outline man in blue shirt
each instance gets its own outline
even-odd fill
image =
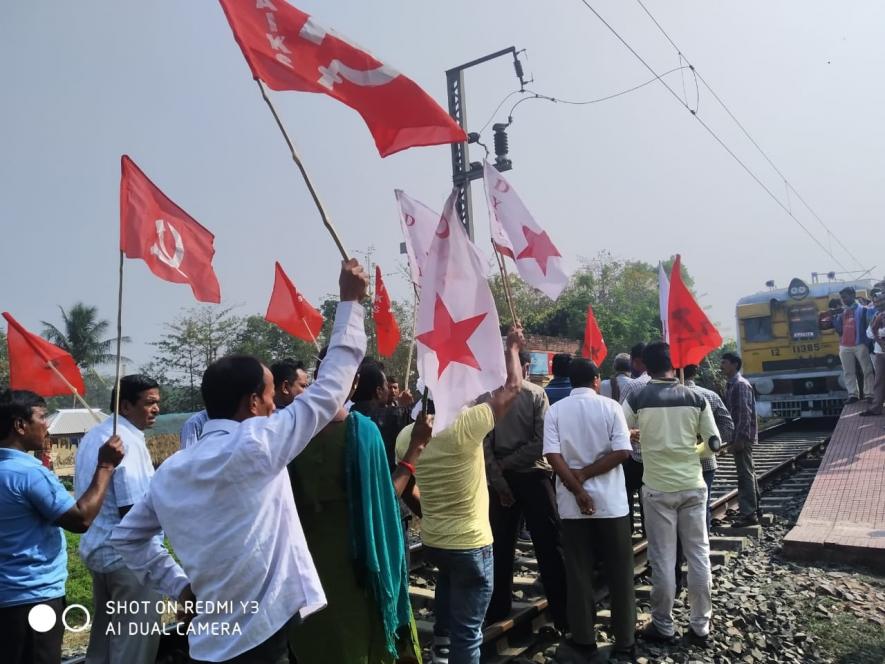
[[[570,395],[572,387],[569,378],[569,368],[573,355],[566,353],[555,354],[552,360],[552,365],[553,379],[546,385],[545,390],[550,405]]]
[[[77,502],[73,499],[55,475],[46,469],[30,452],[42,452],[48,434],[45,400],[31,391],[8,390],[0,393],[0,530],[3,534],[0,544],[0,643],[4,649],[3,660],[11,664],[46,664],[60,662],[63,631],[62,615],[67,575],[66,543],[60,528],[79,533],[85,532],[98,512],[116,467],[123,458],[123,448],[119,438],[113,437],[101,447],[99,461],[89,488]]]

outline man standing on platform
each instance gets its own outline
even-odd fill
[[[569,647],[588,658],[597,648],[595,632],[596,612],[593,580],[596,560],[601,560],[612,606],[612,629],[615,639],[615,656],[632,661],[635,653],[635,597],[633,583],[632,531],[621,463],[630,455],[631,446],[628,428],[621,407],[613,400],[599,396],[599,372],[595,364],[583,358],[577,358],[571,363],[570,374],[573,389],[571,395],[552,406],[545,417],[544,432],[544,451],[558,478],[556,489],[558,509],[561,518],[568,588],[567,597],[568,619],[572,635]]]
[[[878,416],[883,414],[883,401],[885,401],[885,292],[880,292],[875,296],[874,303],[877,313],[867,330],[868,337],[874,341],[874,357],[875,381],[872,396],[872,402],[869,408],[860,414],[864,416]]]
[[[757,421],[754,389],[747,379],[741,374],[742,360],[736,353],[728,352],[722,355],[720,367],[727,379],[725,402],[734,423],[734,434],[728,449],[734,456],[738,482],[739,506],[739,517],[731,524],[736,527],[742,527],[759,524],[759,488],[753,460],[753,446],[758,443]]]
[[[521,390],[509,412],[495,423],[495,429],[485,438],[484,447],[486,470],[490,493],[490,519],[494,540],[494,589],[486,616],[487,624],[503,620],[509,616],[511,609],[514,555],[520,521],[523,516],[532,539],[541,577],[556,628],[564,632],[566,628],[566,583],[555,494],[552,478],[552,470],[543,453],[544,421],[548,408],[548,398],[543,389],[526,379],[531,359],[527,352],[521,351],[519,355],[523,376]]]
[[[863,389],[865,398],[870,402],[874,387],[874,371],[867,342],[866,330],[871,318],[871,312],[869,308],[856,301],[856,293],[853,287],[847,286],[840,291],[840,296],[845,307],[843,311],[833,318],[833,326],[840,338],[839,354],[846,386],[849,393],[848,405],[859,401],[859,387],[856,372],[856,362],[860,363],[863,377]]]
[[[162,612],[156,610],[156,603],[162,600],[162,595],[142,582],[127,568],[120,555],[109,542],[112,530],[131,509],[147,493],[154,474],[154,466],[146,445],[144,431],[152,427],[160,410],[160,393],[158,383],[148,376],[135,374],[122,377],[120,381],[119,410],[117,421],[117,434],[122,441],[125,455],[115,473],[96,519],[80,540],[79,553],[92,577],[94,613],[86,659],[87,664],[125,662],[135,664],[154,664],[159,645],[159,628]],[[101,447],[113,432],[113,418],[109,418],[88,432],[79,443],[75,463],[74,492],[78,499],[86,493],[99,462]],[[116,612],[107,608],[108,603],[129,602],[140,607],[136,611]],[[158,533],[157,542],[162,544],[162,535]],[[112,394],[111,410],[115,400]]]

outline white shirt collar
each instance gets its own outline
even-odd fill
[[[572,388],[570,394],[571,396],[578,395],[590,394],[598,396],[598,395],[594,389],[590,387],[580,387],[576,388]]]

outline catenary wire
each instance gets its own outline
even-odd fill
[[[667,32],[647,7],[642,0],[637,0],[637,2],[650,19],[683,60],[688,63],[695,76],[695,81],[699,80],[726,112],[745,136],[772,168],[783,180],[788,191],[792,190],[796,196],[827,232],[856,264],[863,269],[863,264],[842,242],[804,198],[753,137],[707,81],[703,77],[686,57]]]
[[[771,190],[736,154],[712,129],[707,123],[703,121],[679,95],[651,66],[596,10],[587,0],[579,0],[583,5],[596,16],[599,21],[646,67],[677,101],[681,105],[689,111],[700,124],[714,139],[775,202],[786,214],[791,217],[813,241],[843,270],[848,270],[840,260],[834,256],[830,250],[795,216]]]

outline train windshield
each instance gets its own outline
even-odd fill
[[[819,336],[818,312],[815,303],[808,303],[791,307],[788,312],[789,329],[791,340],[796,341],[814,339]]]

